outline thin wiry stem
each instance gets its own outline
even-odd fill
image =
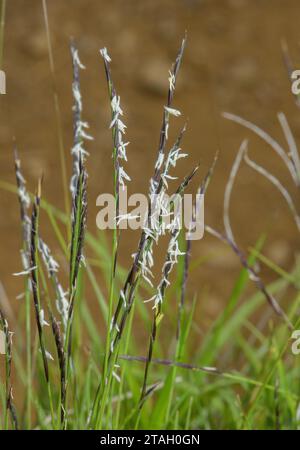
[[[298,178],[298,182],[297,185],[300,185],[300,162],[299,153],[296,142],[293,135],[288,123],[288,122],[284,113],[280,112],[279,114],[278,112],[278,118],[284,134],[288,145],[289,147],[289,156],[290,156],[295,168],[296,173]]]
[[[278,155],[281,158],[288,169],[296,185],[298,185],[299,179],[298,181],[298,177],[293,161],[289,157],[283,147],[267,133],[256,125],[244,119],[237,115],[225,112],[224,111],[223,117],[227,119],[237,123],[251,130],[260,137],[271,146],[271,147]]]
[[[66,354],[65,356],[64,343],[66,338],[68,318],[68,312],[69,304],[64,296],[65,292],[61,294],[62,290],[56,272],[58,268],[58,265],[52,256],[49,247],[39,237],[38,246],[49,277],[51,279],[54,286],[55,292],[58,297],[56,303],[61,316],[62,324],[64,331],[62,332],[58,321],[56,320],[50,301],[46,295],[46,298],[48,311],[52,332],[54,337],[59,365],[60,375],[60,412],[61,422],[64,420],[64,405],[66,389],[66,378],[65,374],[66,370],[65,362]],[[43,322],[47,324],[43,317]],[[44,310],[41,315],[44,316]],[[66,303],[62,303],[63,300]]]
[[[296,186],[300,185],[299,171],[300,167],[300,163],[299,154],[296,143],[284,114],[279,112],[278,118],[290,151],[286,152],[283,147],[268,134],[256,125],[236,115],[229,113],[223,113],[223,117],[239,124],[251,130],[269,144],[274,151],[279,155],[288,169]],[[207,231],[230,245],[233,250],[239,257],[242,264],[247,270],[250,276],[264,295],[276,314],[285,320],[289,327],[294,328],[288,318],[275,299],[268,292],[264,284],[256,272],[249,265],[246,258],[236,244],[231,230],[229,218],[229,202],[233,181],[227,183],[227,192],[225,193],[224,208],[224,220],[226,235],[225,236],[208,226],[206,226]],[[246,163],[253,169],[269,180],[280,192],[286,201],[291,211],[296,223],[298,230],[300,230],[300,218],[293,201],[289,193],[276,177],[267,170],[250,159],[247,154],[247,148],[238,153],[231,175],[235,176],[243,156]],[[290,70],[290,61],[287,62]]]
[[[100,49],[104,64],[109,95],[111,107],[111,122],[110,127],[112,130],[113,146],[112,159],[113,157],[114,178],[113,183],[115,206],[115,219],[112,241],[111,268],[109,290],[108,311],[107,324],[106,347],[103,370],[103,379],[105,383],[107,378],[108,363],[111,341],[111,326],[113,310],[113,303],[115,291],[115,274],[117,265],[118,249],[120,234],[118,227],[117,219],[119,216],[119,203],[120,187],[124,190],[126,181],[131,181],[120,162],[123,160],[127,161],[126,148],[129,143],[122,142],[126,127],[120,118],[123,114],[120,103],[120,98],[117,94],[112,78],[110,66],[111,59],[108,54],[106,48]]]
[[[180,49],[177,56],[174,64],[169,74],[169,88],[167,98],[167,108],[164,108],[162,124],[160,135],[158,153],[157,162],[163,158],[165,150],[165,146],[168,138],[168,133],[170,113],[170,109],[172,105],[178,74],[182,60],[184,51],[186,44],[187,37],[186,34],[182,41]],[[160,171],[160,167],[156,166],[154,175],[153,179],[157,182],[159,178]]]
[[[158,325],[162,317],[162,305],[164,301],[166,289],[169,284],[169,277],[175,264],[176,264],[178,260],[178,256],[182,254],[179,250],[178,245],[178,241],[180,230],[175,228],[171,235],[169,243],[165,262],[163,266],[162,273],[162,277],[160,282],[157,288],[157,293],[155,297],[154,313],[153,317],[152,328],[149,343],[148,356],[148,360],[145,369],[143,384],[139,404],[139,409],[140,411],[147,396],[146,394],[147,386],[148,374],[150,366],[155,342],[156,338],[157,330]]]
[[[209,374],[220,375],[223,373],[215,367],[199,366],[191,365],[193,364],[179,362],[166,359],[153,358],[152,361],[155,364],[157,364],[165,366],[173,366],[185,369],[196,371],[202,371]],[[130,361],[134,361],[143,362],[147,363],[147,357],[139,356],[123,355],[119,355],[120,360]]]
[[[26,188],[25,179],[21,171],[21,163],[15,146],[14,152],[15,162],[15,169],[20,207],[20,213],[22,225],[23,244],[22,257],[24,271],[28,273],[27,277],[26,296],[26,317],[27,375],[27,421],[28,429],[31,429],[31,397],[32,393],[31,382],[31,335],[30,312],[30,300],[29,291],[31,286],[29,278],[30,268],[30,236],[31,222],[28,215],[28,210],[30,203],[30,199]],[[57,309],[61,317],[62,324],[65,331],[61,334],[60,326],[53,313],[50,301],[47,304],[53,334],[55,341],[60,366],[61,376],[61,386],[64,386],[65,382],[64,368],[62,362],[64,359],[62,344],[64,343],[68,316],[68,302],[66,298],[66,294],[63,289],[59,281],[57,273],[58,269],[58,264],[53,257],[49,248],[40,236],[38,236],[38,249],[46,268],[48,275],[52,282],[56,295],[56,303]],[[65,388],[61,387],[61,394]]]
[[[293,326],[289,319],[278,303],[276,299],[268,291],[265,285],[254,268],[249,265],[245,256],[238,246],[225,235],[221,233],[213,228],[205,224],[205,229],[208,233],[227,244],[231,247],[234,252],[239,258],[242,265],[247,271],[249,274],[249,278],[255,283],[257,287],[262,293],[273,310],[276,314],[286,322],[290,329],[293,329]]]
[[[56,308],[59,313],[62,324],[63,332],[63,338],[65,339],[66,328],[67,326],[68,310],[69,304],[67,298],[67,292],[64,291],[58,277],[58,270],[59,266],[52,254],[50,249],[43,239],[39,237],[38,248],[40,253],[46,269],[48,276],[51,280],[56,296]]]
[[[18,422],[15,408],[13,402],[12,388],[11,381],[11,374],[12,352],[12,333],[9,329],[8,323],[1,309],[0,310],[0,324],[3,330],[5,338],[5,380],[6,402],[6,407],[4,419],[4,425],[5,429],[8,429],[8,412],[10,413],[11,419],[14,429],[18,430]]]
[[[281,417],[280,405],[279,388],[279,381],[278,377],[276,377],[274,389],[274,393],[275,413],[275,428],[276,430],[280,430],[281,428]]]
[[[64,422],[65,412],[66,388],[66,356],[64,346],[64,342],[62,334],[60,328],[59,324],[53,314],[50,314],[50,318],[52,330],[55,340],[57,355],[59,363],[60,373],[60,419],[62,424]]]
[[[86,185],[87,177],[85,169],[80,165],[80,174],[77,183],[77,190],[73,201],[72,214],[72,235],[70,255],[70,292],[68,312],[66,334],[64,344],[65,361],[64,376],[65,377],[64,390],[62,397],[62,412],[61,416],[62,420],[62,429],[67,427],[66,405],[67,397],[67,391],[72,345],[72,330],[74,307],[77,289],[77,285],[79,269],[83,258],[83,252],[84,236],[86,224],[87,210],[87,192]]]
[[[234,182],[242,160],[247,149],[248,141],[244,140],[241,145],[238,152],[230,173],[229,179],[226,185],[224,197],[224,210],[223,219],[224,223],[225,231],[229,239],[233,242],[235,242],[230,222],[229,210],[230,206],[231,195],[233,187]]]
[[[293,201],[288,191],[287,190],[276,177],[264,168],[249,158],[247,151],[244,155],[244,159],[247,164],[254,170],[262,175],[274,185],[279,191],[282,195],[286,201],[288,205],[296,223],[298,229],[300,232],[300,219]]]
[[[180,295],[180,299],[178,303],[177,325],[176,330],[176,338],[177,342],[179,341],[181,333],[182,321],[182,317],[184,309],[186,293],[190,262],[192,245],[192,241],[190,239],[186,239],[185,244],[183,275],[181,285]]]
[[[215,156],[212,164],[204,178],[202,182],[198,191],[200,195],[198,202],[195,206],[193,210],[192,219],[189,227],[189,231],[188,235],[186,239],[186,246],[184,258],[184,267],[183,276],[181,284],[181,288],[180,299],[178,307],[177,327],[176,332],[176,337],[177,341],[179,341],[181,330],[182,314],[184,307],[186,291],[189,269],[191,253],[192,245],[192,241],[189,237],[190,232],[192,232],[199,215],[201,204],[203,201],[203,197],[206,193],[208,187],[214,172],[218,157],[218,151]]]
[[[32,209],[31,223],[30,258],[30,264],[31,282],[35,315],[40,347],[41,352],[45,377],[47,385],[51,414],[53,426],[55,426],[54,414],[49,374],[49,368],[47,359],[51,357],[45,346],[45,342],[43,330],[40,295],[38,274],[39,270],[38,251],[38,244],[39,236],[38,232],[39,222],[39,215],[41,196],[41,179],[39,182],[38,189]]]
[[[31,222],[28,214],[28,210],[30,205],[30,199],[26,187],[26,183],[21,170],[21,162],[18,156],[18,153],[16,145],[14,145],[14,154],[15,172],[18,195],[20,210],[20,214],[22,233],[22,242],[21,257],[24,271],[27,271],[30,267],[30,234]],[[26,416],[28,429],[31,429],[31,414],[32,392],[32,368],[31,345],[31,305],[30,290],[31,286],[29,273],[25,281],[25,317],[26,339],[26,372],[27,376],[26,383]]]
[[[87,215],[87,175],[84,164],[87,153],[83,147],[84,139],[93,139],[85,131],[88,127],[87,123],[82,121],[81,117],[82,109],[82,101],[80,89],[80,82],[79,71],[84,68],[79,58],[78,51],[73,40],[71,43],[71,52],[73,68],[73,94],[74,98],[73,117],[73,139],[74,141],[72,150],[73,160],[73,172],[70,187],[72,198],[71,225],[71,240],[69,270],[69,301],[67,323],[64,344],[64,369],[61,373],[63,385],[62,387],[61,410],[61,428],[67,429],[67,391],[69,379],[69,373],[72,348],[72,331],[74,306],[77,290],[77,285],[79,269],[84,258],[83,253],[84,237]]]

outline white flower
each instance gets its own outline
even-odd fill
[[[142,271],[142,276],[145,281],[152,287],[153,287],[153,284],[150,278],[154,278],[152,271],[146,265],[146,263],[142,263],[140,262],[141,267]]]
[[[120,143],[118,147],[118,156],[119,158],[124,160],[127,161],[127,159],[126,148],[129,143],[129,142],[124,143],[120,138],[121,132],[119,136],[119,141]]]
[[[58,297],[56,301],[56,307],[61,316],[63,323],[64,327],[66,328],[68,317],[69,303],[66,297],[67,297],[68,292],[65,292],[60,284],[58,284],[58,291],[57,293]]]
[[[132,215],[129,213],[125,214],[123,214],[116,217],[117,223],[118,226],[122,220],[131,220],[140,218],[140,216],[138,215]]]
[[[168,138],[168,133],[169,127],[169,123],[167,122],[165,126],[165,134],[167,140]]]
[[[119,118],[117,121],[118,131],[119,129],[121,133],[125,134],[125,131],[127,127]]]
[[[156,299],[156,294],[150,298],[146,300],[144,300],[144,303],[148,303]]]
[[[151,286],[153,286],[153,284],[150,278],[154,278],[153,274],[151,270],[151,267],[153,267],[154,261],[153,262],[152,248],[152,244],[150,244],[150,247],[143,252],[142,255],[141,259],[139,262],[141,269],[142,276],[147,283]]]
[[[120,166],[119,169],[119,182],[123,189],[124,191],[125,185],[124,180],[131,181],[131,179],[128,175],[123,168],[123,167]]]
[[[101,55],[104,59],[106,61],[109,63],[111,62],[111,59],[109,55],[108,56],[107,48],[105,47],[101,49],[100,48],[100,53]]]
[[[46,354],[46,358],[52,361],[54,361],[54,359],[50,352],[46,350],[45,353]]]
[[[129,142],[123,142],[123,136],[126,130],[126,126],[120,118],[120,116],[123,116],[123,111],[120,104],[120,96],[114,95],[111,101],[111,105],[113,116],[109,128],[114,128],[114,144],[116,148],[116,157],[118,160],[122,159],[127,161],[126,147],[128,146]],[[119,182],[123,189],[125,188],[124,180],[131,181],[130,177],[128,176],[123,167],[119,167]],[[105,54],[104,48],[102,56],[106,55]]]
[[[160,152],[157,159],[155,166],[156,171],[157,170],[160,169],[163,163],[164,159],[164,153],[162,152]]]
[[[84,139],[89,140],[93,140],[94,138],[85,132],[85,129],[89,129],[89,125],[87,122],[79,121],[78,125],[77,123],[76,135],[81,138]]]
[[[82,99],[80,91],[77,83],[73,83],[72,88],[74,99],[79,111],[81,112],[82,110]],[[75,108],[75,106],[73,106],[73,111]]]
[[[85,67],[81,62],[79,58],[78,50],[76,49],[72,49],[73,60],[81,69],[85,69]]]
[[[14,273],[13,272],[13,276],[19,276],[28,275],[33,271],[37,269],[37,267],[35,266],[30,268],[29,268],[26,270],[20,272]]]
[[[87,156],[90,154],[83,148],[82,143],[83,142],[79,142],[72,148],[71,153],[73,155],[75,154],[78,158],[81,153],[82,158],[83,157]]]
[[[170,91],[174,91],[175,89],[175,76],[170,70],[169,72],[169,77],[168,79],[169,83],[169,87]]]
[[[201,369],[211,372],[216,372],[219,370],[215,367],[207,366],[203,366],[203,368]]]
[[[114,113],[119,115],[123,115],[123,111],[120,106],[120,96],[115,95],[112,99],[111,102],[111,106]]]
[[[175,180],[179,177],[175,177],[168,175],[162,174],[162,180],[164,184],[166,187],[167,189],[168,187],[167,179],[174,180]]]
[[[49,248],[46,244],[42,239],[39,239],[39,249],[42,254],[42,257],[45,264],[47,268],[48,274],[49,276],[51,272],[57,272],[59,268],[59,265],[56,260],[52,256]]]
[[[121,290],[120,293],[120,297],[122,298],[124,306],[125,309],[127,306],[126,298],[123,290]]]
[[[39,319],[41,327],[45,326],[49,326],[49,324],[45,319],[44,311],[42,308],[39,313]]]
[[[146,236],[146,238],[151,237],[149,238],[155,239],[155,234],[154,230],[149,228],[145,226],[143,229],[144,232]]]
[[[46,358],[52,361],[54,361],[54,359],[50,352],[46,350],[45,351]],[[39,350],[41,352],[42,352],[40,348]]]
[[[178,117],[182,114],[181,113],[180,111],[173,108],[171,108],[166,106],[164,107],[167,112],[172,115],[176,117]]]
[[[181,148],[176,148],[172,150],[171,150],[168,156],[167,163],[166,161],[166,166],[172,165],[171,166],[175,167],[178,160],[182,158],[184,158],[188,156],[188,154],[184,153],[179,153],[181,152]]]
[[[24,186],[20,186],[18,190],[21,202],[24,203],[25,208],[27,208],[28,209],[30,205],[30,198],[27,192],[26,191]]]

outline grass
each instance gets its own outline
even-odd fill
[[[199,329],[195,315],[200,292],[191,295],[188,285],[190,274],[205,264],[205,258],[193,262],[193,241],[177,228],[172,210],[170,226],[166,228],[163,221],[165,195],[171,191],[174,168],[182,157],[181,146],[186,128],[184,124],[173,145],[168,148],[168,131],[171,121],[181,114],[172,107],[176,84],[186,42],[184,38],[169,74],[169,88],[163,115],[153,176],[149,181],[149,212],[140,236],[131,268],[122,267],[118,258],[119,242],[121,231],[118,226],[120,189],[130,181],[123,164],[130,169],[130,155],[127,162],[127,143],[123,141],[125,130],[120,99],[112,79],[111,60],[106,49],[101,50],[107,82],[112,114],[110,125],[112,133],[112,183],[115,203],[116,225],[110,243],[104,230],[93,236],[86,227],[87,201],[86,143],[91,137],[83,120],[83,102],[80,89],[80,75],[82,68],[75,42],[71,43],[73,74],[73,162],[69,194],[61,133],[59,101],[55,87],[55,75],[46,0],[43,5],[51,69],[65,204],[65,211],[59,210],[42,196],[43,180],[39,180],[35,195],[28,192],[18,152],[14,150],[16,186],[1,180],[0,188],[19,197],[23,271],[17,275],[24,277],[24,296],[20,304],[19,319],[12,329],[6,319],[5,308],[0,304],[0,325],[5,341],[4,370],[0,372],[1,429],[278,429],[298,429],[300,420],[299,359],[291,353],[291,330],[300,326],[299,304],[300,263],[296,263],[292,272],[288,273],[265,256],[263,251],[266,237],[262,235],[246,254],[238,246],[230,225],[230,196],[240,164],[244,161],[274,184],[286,199],[297,224],[298,216],[291,197],[279,181],[265,169],[261,168],[247,156],[247,143],[243,141],[229,177],[224,200],[224,233],[206,224],[206,232],[230,247],[242,265],[225,307],[207,330]],[[228,118],[255,131],[279,153],[297,185],[299,179],[297,153],[285,120],[280,121],[290,147],[290,156],[260,129],[241,118],[227,114]],[[42,235],[41,220],[48,221],[68,267],[68,287],[59,267]],[[152,273],[156,265],[153,254],[154,244],[158,244],[163,252],[162,238],[167,235],[168,243],[160,279],[157,283]],[[196,180],[200,171],[197,164],[173,191],[182,197],[188,186]],[[215,178],[214,171],[217,155],[209,171],[198,183],[200,193],[204,195]],[[265,284],[257,268],[258,261],[272,271],[277,279],[269,285]],[[144,350],[137,341],[145,332],[148,336]],[[254,295],[248,288],[253,282],[256,289]],[[92,305],[89,299],[92,293],[96,302]],[[195,204],[194,220],[199,205]],[[13,398],[13,388],[19,393]],[[155,193],[155,203],[150,203]]]

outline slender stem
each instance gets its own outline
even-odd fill
[[[136,421],[135,425],[135,429],[138,429],[142,409],[145,401],[147,397],[147,384],[150,366],[152,359],[154,349],[154,345],[156,340],[157,328],[158,322],[161,315],[161,304],[160,302],[154,310],[153,317],[152,328],[149,341],[149,346],[147,360],[145,367],[143,383],[139,401]]]
[[[41,352],[42,354],[43,365],[47,387],[51,418],[53,427],[55,428],[55,420],[51,388],[49,374],[49,368],[48,366],[44,335],[40,317],[41,307],[39,280],[39,266],[40,268],[38,250],[39,228],[39,216],[41,192],[41,179],[38,186],[38,190],[33,207],[31,223],[31,268],[32,266],[31,275],[31,281],[35,314]]]
[[[115,274],[117,253],[118,243],[118,231],[116,225],[113,231],[112,246],[111,269],[110,278],[109,299],[107,324],[106,347],[104,361],[103,377],[103,381],[104,391],[107,384],[107,374],[109,358],[111,343],[111,327],[113,312],[113,305],[115,286]],[[117,186],[117,181],[116,172],[114,172],[114,187],[115,205],[117,210],[118,199]],[[99,419],[99,423],[102,424],[102,417],[104,410],[107,396],[105,394],[100,408],[101,412]],[[114,148],[113,157],[114,163],[115,167],[116,153],[116,148]]]
[[[117,236],[116,229],[114,229],[112,247],[113,247],[111,265],[110,291],[109,296],[109,305],[107,325],[106,347],[104,360],[104,364],[101,387],[100,388],[100,393],[102,390],[102,395],[100,395],[100,407],[98,411],[97,423],[96,428],[101,427],[105,408],[108,395],[110,388],[112,375],[112,371],[108,372],[109,366],[109,357],[111,353],[111,326],[113,310],[114,288],[114,269],[116,257],[117,245]],[[116,358],[113,363],[114,366]]]
[[[119,429],[119,425],[120,417],[122,400],[121,399],[122,394],[125,380],[125,377],[126,367],[123,367],[123,369],[121,369],[120,381],[119,390],[119,394],[118,394],[120,399],[118,403],[117,410],[116,409],[115,429]],[[132,333],[133,319],[135,315],[135,304],[134,302],[131,315],[129,320],[129,324],[127,332],[124,350],[124,354],[128,354],[129,348],[130,338],[132,335]]]
[[[4,336],[5,342],[5,389],[4,412],[4,429],[7,430],[9,429],[9,412],[10,412],[12,424],[17,431],[18,428],[18,423],[16,414],[15,409],[13,403],[12,391],[11,378],[12,354],[12,342],[11,338],[12,334],[9,329],[8,323],[3,313],[0,308],[0,324],[3,329]]]
[[[111,352],[112,334],[113,307],[115,288],[115,274],[117,262],[118,241],[119,239],[117,224],[116,219],[119,213],[119,172],[118,149],[118,126],[116,125],[112,128],[113,150],[112,154],[113,156],[113,184],[115,208],[115,225],[113,231],[112,244],[111,265],[109,291],[107,327],[104,362],[102,380],[101,386],[100,386],[98,391],[101,399],[100,409],[98,409],[98,415],[97,422],[101,427],[103,415],[105,409],[108,392],[110,388],[110,383],[107,378],[109,359]],[[115,89],[111,77],[109,66],[104,59],[109,96],[111,101],[116,95]],[[112,119],[114,119],[114,112],[112,107]],[[96,401],[98,405],[100,399],[96,397]]]
[[[5,336],[5,399],[6,403],[4,413],[4,429],[8,431],[8,404],[9,398],[10,392],[9,394],[10,386],[9,388],[10,382],[10,362],[9,357],[10,359],[9,350],[7,336]],[[5,335],[8,332],[6,331]]]
[[[84,197],[85,193],[85,173],[83,170],[78,181],[78,191],[74,200],[76,209],[75,212],[74,224],[72,232],[72,238],[70,260],[70,294],[68,318],[65,339],[64,345],[65,363],[65,386],[63,386],[63,396],[61,400],[62,406],[61,428],[65,429],[67,425],[67,388],[69,379],[72,337],[72,328],[74,307],[74,303],[76,295],[76,288],[78,272],[80,262],[80,258],[83,241],[82,232],[84,226],[85,208],[85,201]]]
[[[30,281],[28,280],[26,282],[25,301],[25,305],[26,339],[26,362],[27,382],[26,405],[27,429],[31,430],[31,414],[32,392],[32,373],[31,342],[31,301],[30,296],[29,285]]]
[[[178,303],[177,330],[176,328],[176,339],[175,362],[179,362],[181,358],[182,349],[181,342],[182,333],[183,317],[183,313],[185,302],[185,298],[187,281],[189,268],[189,264],[191,251],[191,240],[187,239],[185,242],[185,247],[184,264],[181,285],[180,299]],[[168,397],[167,404],[165,419],[166,426],[168,425],[174,392],[175,380],[177,372],[177,366],[174,365],[172,369],[170,388]]]

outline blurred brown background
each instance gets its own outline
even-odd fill
[[[128,127],[127,138],[130,142],[127,169],[132,179],[129,191],[146,192],[156,155],[162,111],[166,95],[168,72],[186,29],[188,33],[188,41],[173,106],[182,111],[183,117],[172,121],[172,137],[187,117],[189,125],[183,147],[191,156],[179,164],[178,174],[185,175],[196,162],[201,161],[201,175],[205,174],[216,151],[220,151],[219,161],[206,200],[206,222],[222,230],[222,206],[224,189],[234,157],[243,137],[250,136],[250,155],[268,168],[295,193],[286,170],[268,146],[241,127],[221,118],[222,110],[237,113],[261,126],[286,147],[276,116],[280,110],[286,114],[296,139],[300,139],[299,124],[300,114],[293,102],[286,70],[282,59],[281,40],[286,39],[296,66],[300,67],[299,31],[300,7],[297,0],[48,0],[48,10],[56,73],[56,80],[63,121],[64,142],[68,161],[72,140],[72,125],[71,64],[69,50],[70,36],[75,38],[86,70],[82,72],[83,118],[88,121],[95,140],[87,145],[90,155],[88,162],[89,176],[89,228],[95,231],[96,206],[94,201],[99,193],[111,191],[111,136],[108,128],[110,115],[106,84],[99,49],[105,45],[112,57],[113,75],[125,113],[124,120]],[[12,136],[16,137],[29,189],[34,190],[37,179],[44,172],[44,196],[58,207],[64,207],[52,88],[41,0],[7,0],[3,70],[7,77],[7,94],[0,97],[0,180],[14,181],[12,154]],[[238,241],[245,250],[254,243],[263,231],[269,233],[264,253],[287,270],[291,270],[299,244],[298,234],[287,207],[277,191],[265,180],[243,165],[236,182],[231,209],[232,225]],[[238,260],[221,244],[206,236],[203,240],[195,243],[192,254],[197,257],[209,254],[213,257],[192,275],[191,288],[205,294],[203,307],[208,318],[226,301],[240,268]],[[22,269],[19,256],[20,234],[18,203],[15,196],[0,190],[0,278],[11,304],[16,305],[16,297],[23,289],[22,281],[11,274]],[[122,244],[121,259],[127,265],[139,235],[132,233]],[[44,229],[54,254],[60,259],[59,247],[49,230]],[[266,273],[266,279],[272,279],[272,274]]]

